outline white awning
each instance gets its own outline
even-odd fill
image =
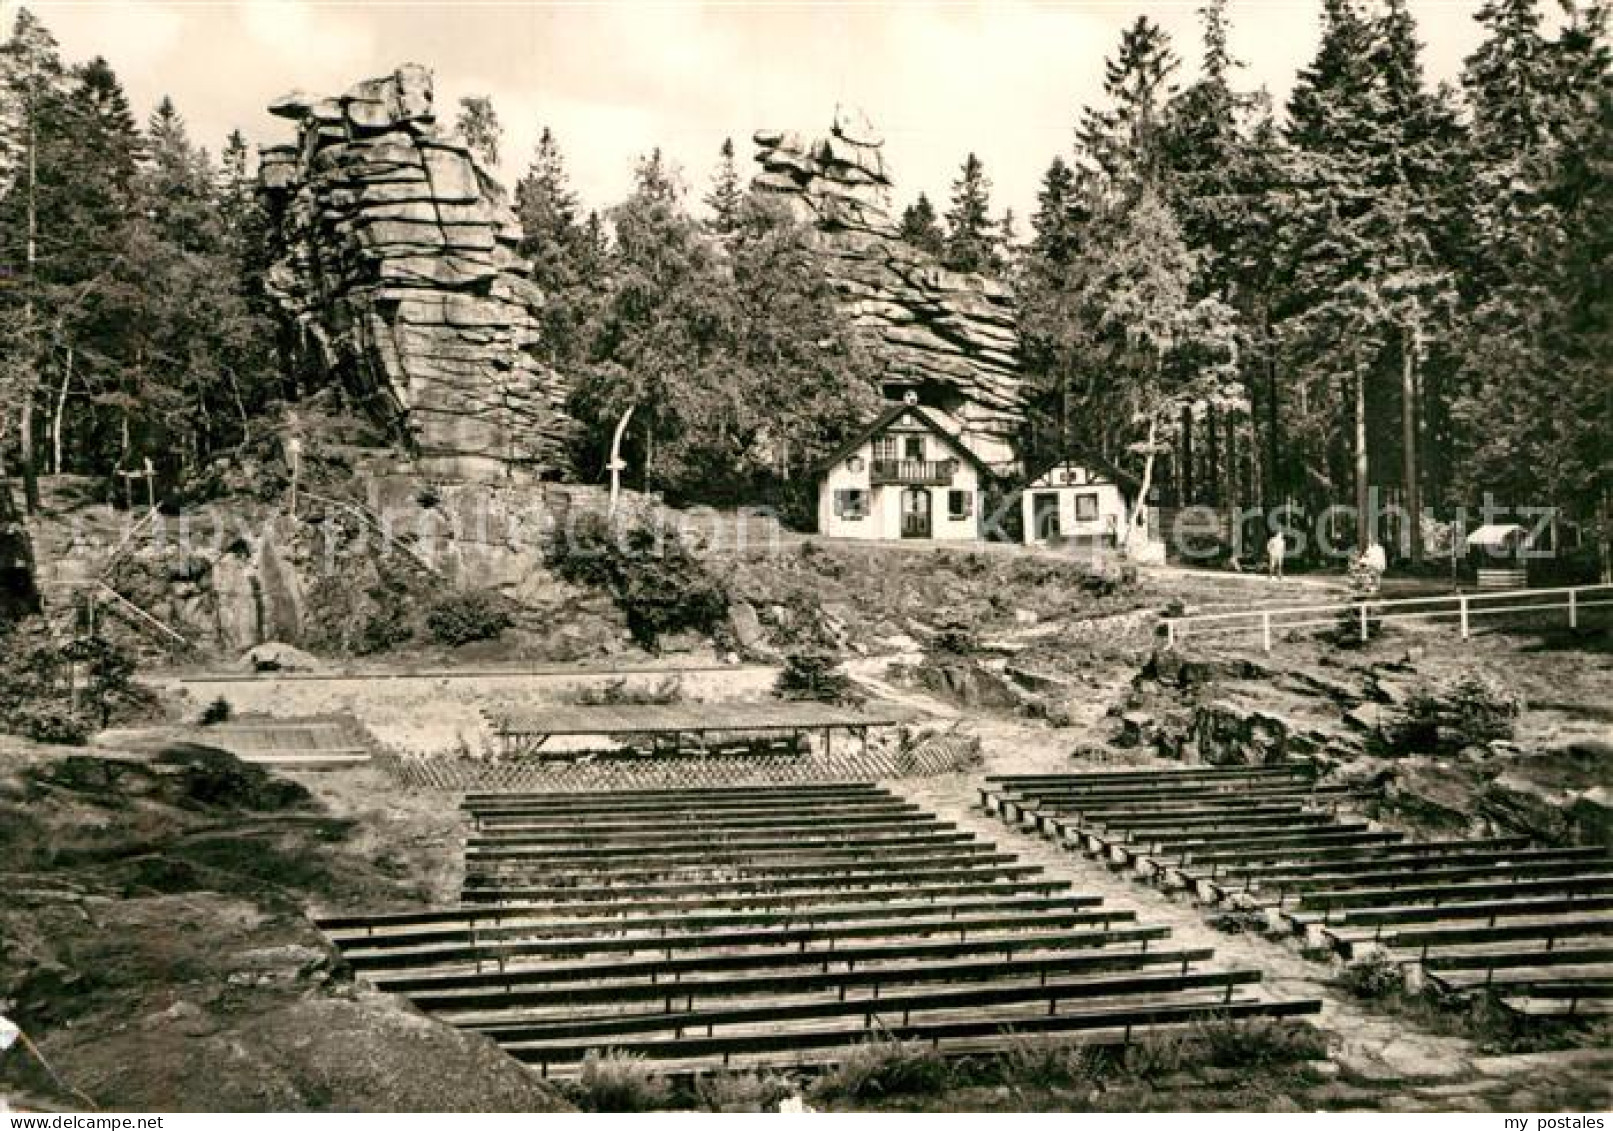
[[[1470,547],[1504,547],[1523,540],[1526,533],[1525,528],[1517,524],[1485,524],[1467,535],[1466,544]]]

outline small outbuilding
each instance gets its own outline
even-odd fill
[[[1514,589],[1527,587],[1526,553],[1535,547],[1526,527],[1513,523],[1490,523],[1479,527],[1467,535],[1465,542],[1469,563],[1475,572],[1478,587],[1482,589]]]
[[[1113,547],[1117,545],[1128,520],[1129,510],[1119,486],[1105,474],[1072,461],[1061,461],[1036,476],[1023,489],[1021,500],[1024,539],[1027,545],[1060,545],[1083,544],[1098,547]]]

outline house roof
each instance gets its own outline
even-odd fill
[[[887,427],[904,414],[911,413],[930,431],[941,438],[982,475],[994,479],[999,476],[964,444],[960,438],[938,422],[930,412],[920,405],[899,402],[892,405],[871,422],[856,432],[834,452],[819,463],[817,469],[821,474],[849,456],[874,435]]]

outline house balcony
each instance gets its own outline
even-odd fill
[[[896,485],[909,486],[950,486],[958,468],[958,461],[954,459],[934,461],[899,459],[874,459],[870,466],[870,481],[872,486]]]

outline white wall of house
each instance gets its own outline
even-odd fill
[[[1129,515],[1125,500],[1117,485],[1105,477],[1079,465],[1066,462],[1054,467],[1024,488],[1021,501],[1024,536],[1027,544],[1044,545],[1053,540],[1047,521],[1038,519],[1038,513],[1056,514],[1058,539],[1115,539],[1123,529]]]
[[[893,422],[886,431],[871,437],[829,468],[819,482],[818,531],[828,537],[895,540],[903,537],[904,494],[917,491],[929,499],[930,540],[961,541],[979,539],[982,504],[981,476],[975,466],[961,457],[951,442],[906,416]],[[953,462],[947,484],[873,483],[874,460],[891,457],[891,443],[897,460],[928,463]],[[865,512],[861,518],[845,504],[852,502],[841,492],[860,492]]]

